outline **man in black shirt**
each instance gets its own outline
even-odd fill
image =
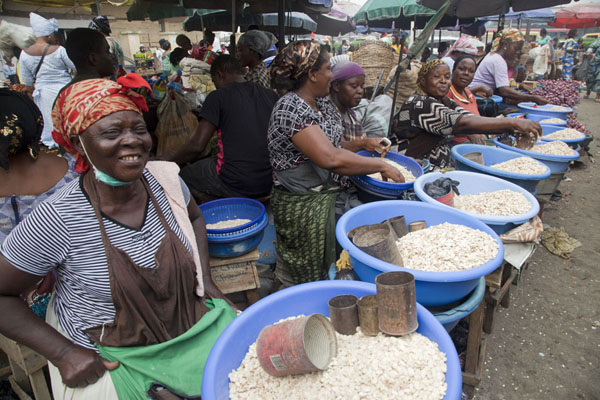
[[[267,133],[269,120],[272,109],[278,98],[273,91],[244,79],[240,63],[235,57],[228,55],[220,55],[211,64],[211,75],[217,90],[209,94],[204,103],[200,114],[201,120],[196,132],[188,144],[170,159],[180,164],[196,161],[183,169],[180,174],[195,196],[202,202],[212,198],[233,197],[260,197],[269,193],[272,185],[272,176],[267,145]],[[216,157],[195,161],[205,148],[216,131],[219,151]]]

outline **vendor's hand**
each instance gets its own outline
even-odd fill
[[[53,363],[60,371],[63,383],[69,387],[84,387],[94,383],[108,370],[114,370],[119,366],[119,362],[109,362],[98,355],[95,351],[73,344],[63,353],[61,358]]]
[[[541,105],[545,105],[549,103],[547,99],[541,96],[536,95],[531,97],[533,98],[532,99],[536,104]]]
[[[535,140],[541,136],[542,130],[541,126],[538,122],[531,120],[525,119],[515,118],[515,130],[520,132],[530,134],[528,133],[533,133],[535,136]]]
[[[376,151],[380,153],[381,153],[382,157],[386,157],[385,156],[389,151],[391,146],[385,146],[381,144],[380,143],[382,139],[383,138],[366,138],[368,139],[364,139],[364,150],[371,151]]]
[[[485,86],[481,86],[474,92],[473,93],[478,96],[487,98],[492,96],[493,94],[493,90],[489,87]]]
[[[401,174],[399,170],[387,163],[383,162],[385,166],[381,171],[382,179],[387,182],[389,178],[390,179],[395,182],[398,183],[405,183],[405,179],[403,175]]]
[[[487,136],[482,134],[474,134],[472,135],[468,135],[468,137],[471,143],[475,144],[484,145],[485,143],[485,139],[487,139]]]

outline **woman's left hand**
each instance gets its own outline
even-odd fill
[[[485,139],[487,139],[487,136],[482,134],[475,134],[473,135],[469,135],[468,137],[471,143],[475,144],[484,145],[485,143]]]
[[[389,151],[390,150],[390,146],[386,146],[381,144],[380,141],[381,143],[382,138],[366,138],[368,139],[364,139],[364,150],[371,151],[376,151],[382,154],[382,157],[386,157],[385,156]]]

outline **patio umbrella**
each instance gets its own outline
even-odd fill
[[[285,11],[293,11],[311,14],[320,13],[328,13],[331,9],[334,0],[285,0]],[[244,3],[248,4],[250,8],[249,11],[254,14],[269,13],[277,12],[280,0],[236,0],[236,10],[244,9]],[[181,4],[184,8],[201,9],[220,9],[231,10],[232,3],[231,0],[181,0]],[[157,2],[170,1],[174,1],[179,4],[179,0],[152,0]]]
[[[371,28],[384,28],[407,29],[411,29],[411,22],[415,22],[415,28],[420,29],[427,25],[431,16],[436,15],[437,11],[433,9],[418,4],[416,0],[368,0],[353,17],[354,22],[359,25],[365,25]],[[439,22],[441,26],[453,26],[457,24],[457,18],[442,16]]]
[[[534,10],[522,11],[515,12],[511,7],[509,13],[505,14],[504,17],[505,20],[528,20],[534,22],[553,22],[556,18],[554,13],[551,9],[547,8]],[[497,21],[500,19],[500,15],[487,16],[489,17],[478,18],[478,20],[483,21]]]
[[[206,10],[202,9],[197,11],[183,22],[183,27],[185,31],[201,31],[204,29],[209,29],[213,31],[231,31],[232,12],[225,10]],[[236,15],[236,24],[242,31],[246,31],[249,25],[258,25],[261,29],[272,32],[276,32],[278,25],[278,13],[251,14],[247,8]],[[297,12],[287,12],[284,21],[287,34],[304,34],[312,32],[317,29],[317,24],[310,17],[305,14]]]
[[[448,14],[463,18],[485,17],[491,15],[504,14],[508,13],[511,7],[516,11],[534,10],[569,3],[571,0],[452,0]],[[419,4],[430,8],[437,9],[446,2],[443,0],[417,0]]]
[[[596,26],[600,25],[600,5],[584,4],[562,8],[555,13],[556,18],[554,22],[548,25],[564,28],[583,28]]]
[[[317,28],[315,33],[324,35],[335,36],[346,34],[355,30],[355,25],[350,16],[344,12],[336,5],[334,5],[329,13],[323,14],[318,14],[314,15],[314,19],[317,24]]]

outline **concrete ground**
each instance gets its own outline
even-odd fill
[[[575,399],[600,399],[600,292],[598,275],[600,256],[600,176],[599,172],[600,152],[600,104],[583,99],[577,107],[578,117],[596,136],[589,149],[596,160],[594,164],[588,156],[580,158],[583,162],[566,174],[570,180],[562,181],[559,187],[563,194],[563,199],[551,203],[544,209],[543,222],[549,226],[564,227],[569,235],[579,240],[584,245],[574,251],[570,260],[559,258],[540,246],[533,256],[529,267],[522,275],[518,288],[513,287],[511,306],[507,309],[500,308],[495,317],[493,333],[489,334],[482,381],[474,392],[473,399],[483,400],[542,399],[564,400]]]

